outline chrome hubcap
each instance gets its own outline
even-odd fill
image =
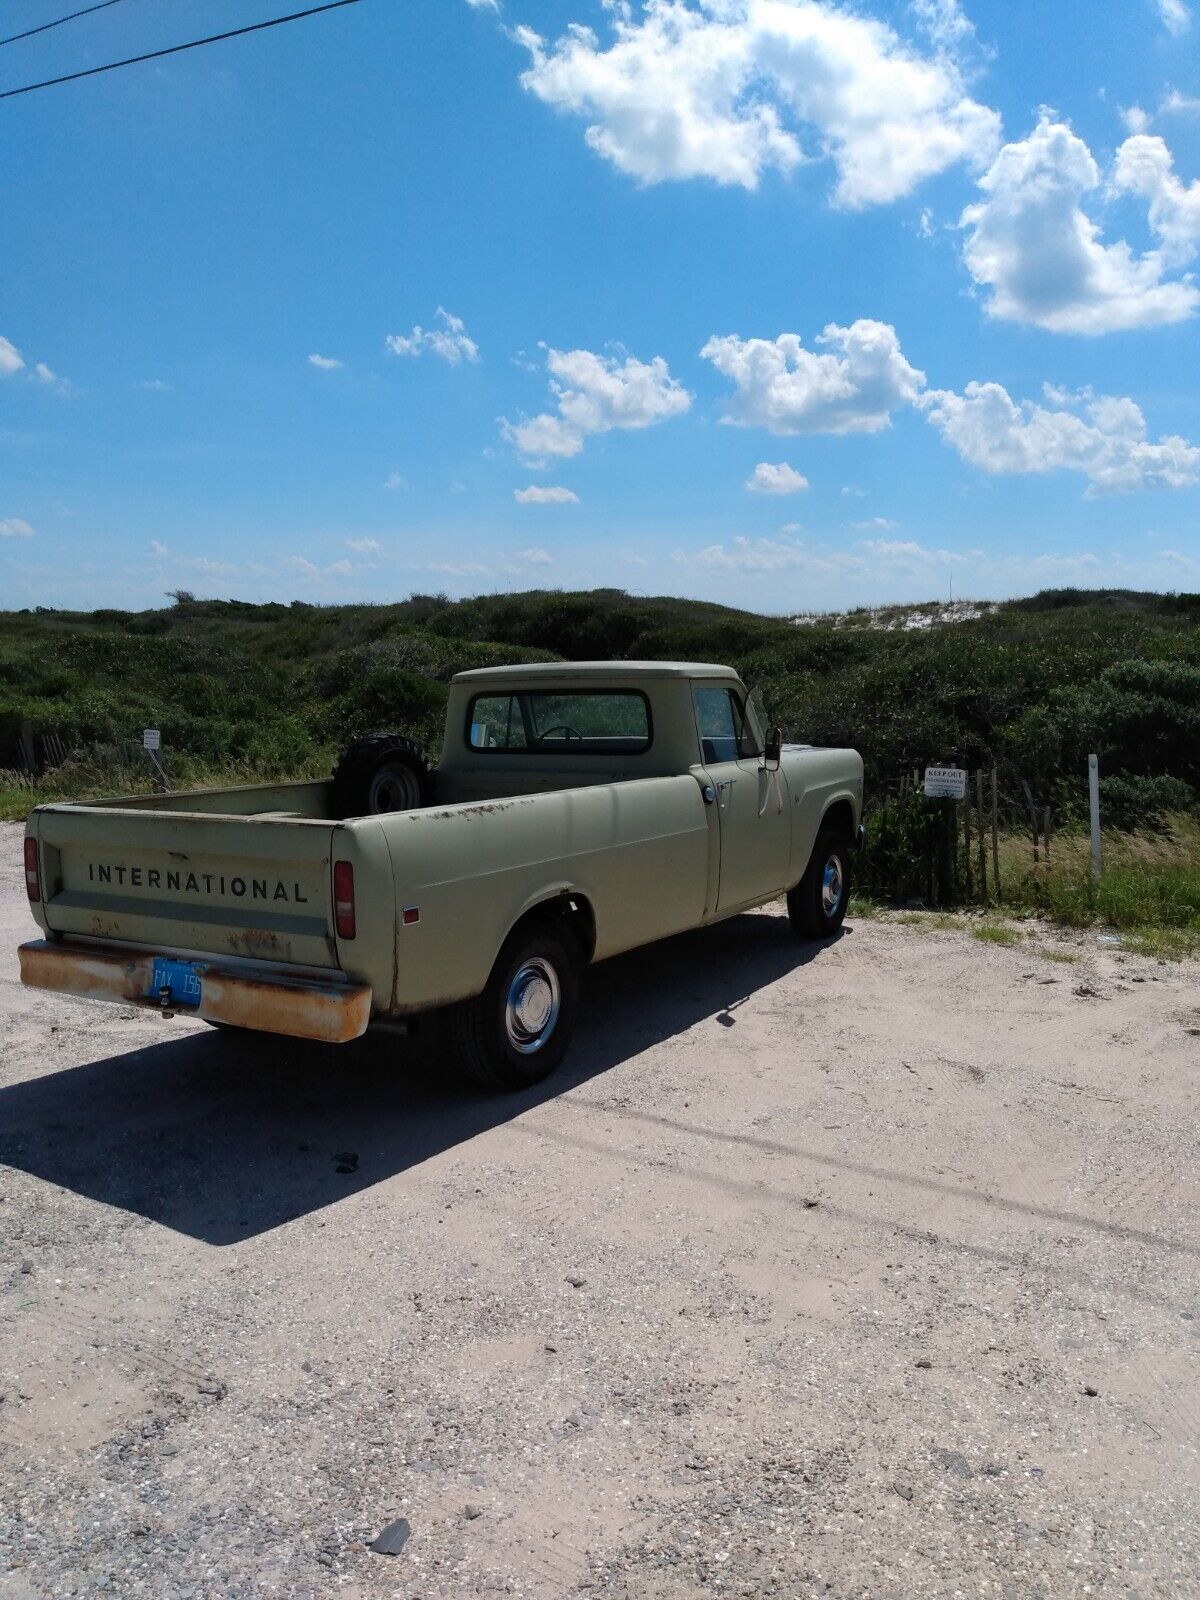
[[[542,957],[532,957],[519,967],[510,984],[505,1007],[505,1023],[509,1044],[521,1054],[532,1054],[541,1048],[553,1033],[559,1014],[561,999],[558,977],[552,965]]]
[[[825,916],[831,918],[836,914],[841,902],[844,879],[841,859],[837,854],[829,857],[824,868],[822,883],[822,906]]]

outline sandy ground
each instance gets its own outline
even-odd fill
[[[11,949],[30,927],[21,898],[17,828],[0,828],[0,1596],[143,1597],[639,1596],[1193,1596],[1200,1592],[1200,1327],[1197,1122],[1200,1010],[1197,970],[1041,937],[1010,950],[959,933],[862,921],[823,949],[796,945],[776,912],[752,915],[595,970],[574,1055],[552,1090],[487,1100],[454,1088],[433,1040],[325,1051],[268,1040],[248,1047],[197,1026],[22,991]],[[368,1542],[398,1516],[413,1530],[400,1555],[376,1554]]]

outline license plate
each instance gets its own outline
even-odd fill
[[[164,987],[168,990],[171,1001],[178,1005],[196,1007],[201,1004],[203,965],[155,957],[153,964],[151,998],[161,1000]]]

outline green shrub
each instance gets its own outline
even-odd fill
[[[1122,831],[1163,831],[1171,813],[1186,812],[1196,805],[1196,793],[1190,784],[1180,778],[1164,775],[1149,777],[1133,774],[1119,773],[1102,777],[1100,782],[1101,818],[1104,827]]]

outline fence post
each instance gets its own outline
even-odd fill
[[[1002,897],[998,850],[998,788],[997,769],[994,763],[991,769],[991,823],[994,890],[998,905],[1001,901]]]
[[[19,741],[26,770],[31,776],[36,776],[37,772],[36,754],[32,724],[29,719],[23,719],[20,725]]]
[[[1090,754],[1088,758],[1089,782],[1089,799],[1091,846],[1091,872],[1093,881],[1098,881],[1101,874],[1100,804],[1099,789],[1099,763],[1097,754]]]
[[[985,814],[983,792],[983,770],[978,768],[975,775],[976,783],[976,810],[978,829],[978,867],[981,899],[986,903],[987,895],[985,829]]]
[[[965,793],[964,832],[965,880],[966,897],[969,904],[973,899],[973,871],[971,855],[972,838],[971,833],[971,809],[970,774],[968,773]]]
[[[1033,861],[1035,868],[1039,863],[1040,859],[1039,850],[1039,835],[1037,811],[1030,786],[1026,779],[1021,778],[1020,782],[1024,793],[1031,820],[1033,847]]]

